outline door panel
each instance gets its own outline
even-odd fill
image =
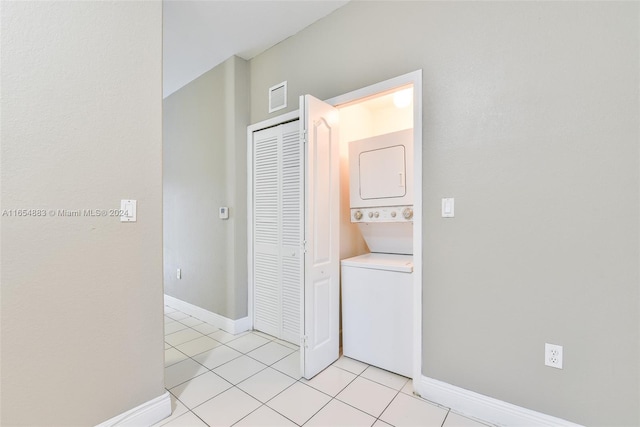
[[[339,148],[337,110],[328,104],[308,95],[301,97],[301,133],[306,136],[305,164],[306,168],[305,177],[305,241],[305,279],[303,304],[304,314],[304,339],[301,351],[301,358],[303,362],[303,376],[308,379],[314,376],[328,366],[339,357]]]
[[[279,331],[280,305],[279,290],[279,211],[278,207],[279,175],[279,163],[278,154],[279,132],[277,128],[273,128],[254,133],[254,179],[253,183],[254,205],[254,258],[253,262],[254,268],[254,327],[268,334],[277,335]]]
[[[281,299],[282,309],[280,338],[295,344],[300,344],[301,313],[300,306],[300,299],[302,294],[303,272],[303,256],[302,249],[304,217],[303,206],[303,146],[300,139],[299,125],[296,121],[283,126],[281,154],[282,158],[281,167],[282,180],[281,191],[281,218],[282,224],[281,257]]]
[[[327,343],[331,339],[330,322],[325,321],[331,317],[332,308],[330,304],[331,296],[331,281],[328,279],[322,279],[315,283],[313,287],[314,295],[314,307],[317,311],[314,315],[315,324],[314,325],[315,334],[313,343],[316,348]]]
[[[359,161],[360,195],[363,200],[372,199],[401,197],[406,194],[405,184],[406,172],[405,146],[395,146],[360,153]]]
[[[300,303],[302,292],[303,270],[303,256],[301,245],[303,238],[303,184],[302,169],[303,149],[299,136],[299,126],[297,121],[254,132],[253,165],[253,193],[254,207],[253,232],[254,236],[253,271],[254,328],[274,336],[296,344],[300,343],[301,314]]]

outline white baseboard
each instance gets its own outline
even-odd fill
[[[414,389],[419,396],[427,400],[435,402],[443,406],[451,408],[452,411],[468,417],[500,426],[518,426],[525,427],[538,426],[561,427],[581,427],[580,425],[558,418],[521,407],[455,386],[441,381],[422,376],[420,383],[414,385]]]
[[[249,317],[233,320],[209,311],[195,305],[165,294],[164,297],[164,304],[174,308],[215,326],[231,334],[236,334],[247,331],[251,328],[251,323]]]
[[[160,396],[142,404],[128,411],[99,424],[95,427],[127,427],[150,426],[170,416],[172,412],[170,394],[166,391]]]

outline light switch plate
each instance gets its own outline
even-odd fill
[[[454,216],[454,198],[443,198],[442,201],[442,217],[445,218],[453,218]]]
[[[229,208],[227,207],[220,207],[219,210],[219,218],[225,220],[229,218]]]
[[[137,218],[137,200],[121,200],[121,212],[122,214],[120,218],[121,222],[136,222]]]

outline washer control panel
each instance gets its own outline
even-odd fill
[[[351,211],[351,222],[355,223],[362,222],[402,222],[413,221],[413,206],[390,206],[392,207],[352,208]]]

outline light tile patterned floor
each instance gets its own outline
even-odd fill
[[[481,423],[451,412],[448,408],[426,401],[415,396],[409,379],[346,357],[342,357],[310,381],[299,377],[299,352],[296,346],[256,331],[234,335],[230,334],[174,308],[165,306],[165,386],[171,394],[173,414],[155,425],[168,427],[229,426],[247,427],[262,426],[299,426],[312,427],[352,426],[385,427],[392,426],[487,427]]]

